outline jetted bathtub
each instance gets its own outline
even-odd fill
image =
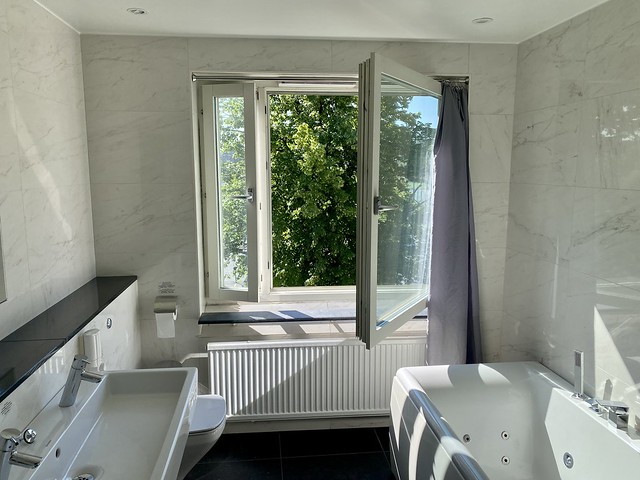
[[[599,414],[592,410],[586,401],[572,398],[572,386],[543,366],[534,362],[470,365],[410,367],[398,370],[392,386],[390,432],[392,463],[398,479],[451,480],[487,479],[496,480],[613,480],[640,479],[640,439],[633,427],[636,419],[630,419],[629,430],[618,430]]]

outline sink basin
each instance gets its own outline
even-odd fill
[[[29,425],[39,433],[34,445],[21,446],[21,451],[44,457],[42,463],[34,471],[12,466],[10,479],[49,480],[70,480],[82,474],[88,474],[97,480],[133,478],[175,480],[188,435],[190,418],[197,395],[197,371],[194,367],[108,372],[99,384],[82,383],[74,406],[63,408],[58,406],[60,392]]]

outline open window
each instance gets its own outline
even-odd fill
[[[431,245],[431,228],[434,169],[433,146],[437,124],[438,100],[440,89],[439,83],[377,54],[360,65],[359,92],[358,193],[357,235],[356,334],[370,348],[425,309],[429,294],[429,280]]]
[[[428,306],[433,182],[433,144],[438,121],[439,83],[374,53],[360,68],[360,79],[353,75],[252,75],[211,78],[199,89],[201,166],[206,297],[208,304],[229,301],[353,301],[355,289],[357,334],[370,348]]]
[[[258,301],[258,289],[259,281],[257,252],[256,129],[255,85],[251,83],[206,85],[202,86],[202,128],[201,132],[202,154],[202,192],[204,197],[203,208],[205,240],[206,294],[208,298],[216,300],[247,301]]]

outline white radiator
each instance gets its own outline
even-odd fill
[[[358,340],[345,339],[232,342],[213,342],[208,344],[209,370],[211,391],[224,397],[227,403],[227,412],[231,420],[259,420],[372,415],[388,415],[392,380],[397,370],[403,366],[425,365],[426,339],[422,337],[385,341],[368,352]]]

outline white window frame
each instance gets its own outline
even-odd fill
[[[205,246],[204,250],[205,274],[205,295],[209,301],[259,301],[259,279],[258,232],[258,192],[257,177],[256,122],[255,87],[253,83],[206,84],[202,86],[202,129],[201,136],[203,161],[201,163],[201,189],[203,197],[203,229]],[[216,137],[213,133],[216,128],[215,123],[214,98],[242,97],[244,101],[245,153],[246,185],[253,193],[253,201],[247,200],[247,279],[248,289],[225,288],[221,283],[221,233],[219,229],[220,220],[219,183]]]
[[[428,289],[419,296],[401,305],[380,319],[377,314],[377,277],[378,213],[374,211],[374,202],[379,195],[380,132],[382,81],[383,75],[440,99],[441,83],[373,52],[370,58],[360,65],[359,74],[359,108],[358,183],[357,272],[356,307],[356,335],[370,348],[379,343],[426,308],[429,294]]]
[[[273,302],[355,300],[357,313],[356,326],[357,334],[370,348],[424,310],[427,305],[427,297],[404,309],[398,317],[379,326],[375,313],[375,284],[377,269],[374,252],[359,239],[366,238],[369,245],[374,238],[377,246],[377,224],[373,222],[371,208],[377,185],[373,175],[375,168],[370,159],[380,151],[370,142],[379,137],[379,110],[372,112],[377,119],[369,121],[365,133],[365,143],[359,145],[358,169],[367,168],[366,181],[362,183],[362,172],[358,173],[360,183],[368,186],[358,193],[358,203],[366,206],[367,221],[358,220],[357,256],[367,255],[368,261],[358,263],[357,286],[327,287],[273,288],[271,266],[271,203],[269,169],[269,148],[268,94],[274,91],[306,94],[336,92],[332,87],[321,87],[315,92],[306,85],[311,82],[324,83],[357,81],[355,75],[271,74],[194,74],[194,79],[202,82],[198,87],[198,98],[201,110],[200,133],[202,187],[204,196],[208,192],[204,182],[214,159],[202,142],[206,136],[201,133],[212,130],[212,124],[207,118],[205,92],[215,84],[215,89],[224,81],[244,84],[244,92],[247,103],[249,96],[255,101],[245,104],[253,108],[253,112],[245,115],[246,147],[254,159],[253,183],[255,199],[255,221],[254,260],[249,260],[251,286],[247,292],[220,292],[219,284],[211,273],[206,280],[205,300],[207,305],[229,301]],[[419,87],[439,98],[441,89],[439,82],[409,69],[377,54],[373,54],[366,67],[361,66],[358,99],[360,109],[359,128],[363,130],[365,109],[375,109],[375,94],[379,96],[381,73]],[[206,270],[213,273],[218,260],[212,258],[211,251],[219,251],[206,244],[213,234],[210,228],[218,226],[210,198],[203,198],[203,225]],[[301,83],[299,88],[291,85],[285,89],[278,83],[284,80]],[[253,137],[256,141],[250,146],[248,124],[254,128]],[[366,167],[360,158],[362,154],[368,158]],[[366,101],[362,88],[366,85]]]

